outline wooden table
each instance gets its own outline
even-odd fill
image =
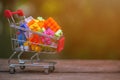
[[[120,61],[118,60],[52,60],[57,62],[56,67],[56,69],[54,73],[51,73],[47,75],[44,74],[39,67],[28,67],[23,71],[22,71],[18,68],[17,67],[17,72],[14,74],[9,74],[8,70],[9,70],[8,68],[7,59],[0,59],[0,80],[120,80]]]

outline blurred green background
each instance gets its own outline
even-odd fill
[[[119,59],[120,61],[120,0],[0,0],[0,58],[7,58],[9,57],[11,53],[11,49],[9,33],[9,26],[7,21],[3,15],[4,10],[7,9],[14,11],[18,9],[22,9],[24,12],[26,16],[33,16],[35,19],[37,16],[41,16],[46,19],[51,16],[52,17],[59,23],[62,28],[66,39],[65,43],[65,47],[62,53],[58,55],[54,55],[53,59],[55,57],[63,59]]]

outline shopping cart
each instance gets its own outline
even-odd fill
[[[17,10],[16,12],[12,12],[9,10],[5,10],[4,14],[5,16],[8,20],[10,27],[10,34],[12,49],[13,53],[12,54],[9,58],[8,61],[9,67],[9,71],[12,75],[13,74],[16,72],[15,68],[18,67],[20,67],[21,70],[23,70],[28,66],[36,66],[40,67],[44,69],[44,73],[48,74],[49,73],[54,71],[55,70],[55,66],[56,62],[48,62],[47,60],[47,62],[40,59],[40,55],[43,54],[53,54],[58,53],[62,51],[64,47],[64,41],[65,39],[62,33],[59,37],[49,35],[44,33],[45,32],[39,32],[28,28],[28,27],[26,28],[27,25],[26,24],[25,25],[26,21],[30,21],[32,18],[33,17],[26,18],[24,15],[23,11],[21,10]],[[30,57],[31,58],[26,60],[22,58],[22,55],[25,53],[30,53],[34,54]],[[46,38],[48,40],[52,42],[53,43],[46,44],[44,41],[44,43],[41,42],[42,38],[45,42]],[[13,61],[12,61],[14,57],[17,57],[18,63],[13,63]]]

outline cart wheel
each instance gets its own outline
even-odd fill
[[[49,74],[49,68],[45,68],[44,71],[45,74]]]
[[[14,67],[10,67],[9,71],[10,73],[11,74],[15,74],[16,71]]]
[[[25,69],[25,66],[20,66],[20,69],[23,70]]]
[[[49,69],[50,72],[54,72],[55,68],[55,66],[50,66]]]

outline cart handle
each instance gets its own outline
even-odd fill
[[[4,15],[7,19],[8,18],[12,17],[15,13],[16,14],[20,16],[24,16],[24,14],[22,10],[18,10],[14,12],[9,11],[11,10],[6,10],[4,11]]]

